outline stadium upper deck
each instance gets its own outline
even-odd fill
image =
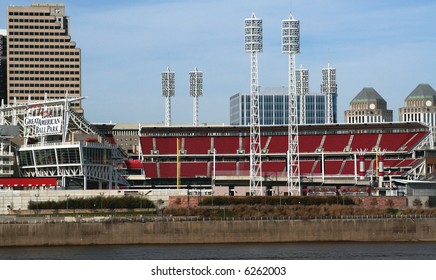
[[[369,185],[379,177],[400,178],[415,178],[423,175],[425,160],[418,150],[425,149],[429,135],[427,126],[417,123],[382,123],[361,125],[355,124],[306,125],[299,126],[300,173],[303,186],[333,185],[331,186],[359,185],[364,186]],[[183,185],[213,184],[234,185],[247,185],[249,181],[249,126],[173,126],[169,127],[143,126],[141,130],[141,160],[128,160],[128,166],[132,169],[143,169],[150,185],[174,185],[178,176]],[[264,185],[268,187],[280,186],[286,184],[287,126],[261,126],[262,162],[262,173],[264,177]]]

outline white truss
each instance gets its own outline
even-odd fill
[[[297,100],[295,84],[295,53],[289,53],[289,99],[288,142],[288,151],[287,155],[288,171],[288,194],[295,196],[300,196],[301,194],[300,174],[299,153],[298,129],[297,112]]]
[[[297,98],[299,95],[300,105],[300,124],[306,124],[306,96],[309,92],[309,73],[307,69],[304,69],[302,65],[301,65],[300,69],[296,70],[296,92]]]
[[[336,74],[336,70],[335,68],[331,68],[329,64],[327,68],[322,69],[322,84],[321,89],[322,93],[326,95],[327,100],[326,105],[326,123],[334,123],[333,97],[333,95],[337,94]]]
[[[200,71],[195,67],[194,71],[193,71],[189,73],[190,79],[190,95],[193,96],[193,124],[194,126],[198,126],[198,114],[199,116],[198,109],[198,100],[199,96],[202,96],[203,92],[203,73]]]
[[[161,74],[162,78],[162,96],[164,96],[166,100],[165,103],[166,104],[165,109],[165,125],[170,127],[171,123],[171,97],[175,95],[175,73],[171,71],[169,67],[167,67],[167,70]]]
[[[261,166],[262,162],[261,155],[262,157],[261,150],[259,115],[259,100],[258,83],[257,60],[257,53],[253,51],[251,58],[252,65],[251,70],[251,95],[250,118],[250,193],[254,195],[263,195],[262,186],[262,170]]]
[[[258,63],[257,54],[263,50],[262,27],[262,20],[257,18],[254,13],[253,13],[251,18],[245,19],[245,36],[244,40],[245,44],[245,51],[251,54],[251,68],[250,91],[251,95],[250,104],[250,195],[264,195],[262,184],[262,159],[261,148],[259,104],[258,68]]]
[[[288,181],[287,179],[288,193],[293,196],[301,196],[300,171],[298,132],[297,105],[296,80],[296,73],[295,60],[296,54],[300,52],[300,28],[299,21],[293,18],[291,13],[288,20],[282,20],[282,52],[288,54],[289,58],[289,68],[288,75],[289,91],[288,136],[287,167],[287,173]]]

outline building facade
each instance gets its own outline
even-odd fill
[[[399,118],[401,122],[420,122],[425,124],[429,126],[432,132],[432,143],[434,143],[436,136],[436,91],[428,84],[420,84],[405,98],[405,106],[399,109]]]
[[[64,99],[67,92],[69,97],[81,97],[81,51],[71,39],[69,27],[70,22],[69,17],[65,15],[65,4],[41,3],[35,3],[30,6],[9,6],[7,14],[7,100],[7,104],[19,103],[44,100],[46,95],[48,99]],[[70,104],[76,112],[83,113],[80,100]]]
[[[288,106],[289,102],[288,87],[260,87],[259,105],[260,125],[288,125]],[[326,95],[310,93],[305,95],[305,107],[306,115],[305,124],[322,124],[326,123]],[[248,125],[250,120],[250,93],[238,93],[230,97],[230,125]],[[337,122],[337,95],[333,96],[335,122]],[[297,109],[298,123],[300,123],[301,116],[300,115],[300,100],[301,96],[297,96]]]
[[[358,94],[350,103],[350,109],[344,112],[344,117],[345,123],[372,123],[393,122],[393,111],[387,109],[387,104],[384,98],[373,88],[369,87],[364,87]]]
[[[0,30],[0,102],[5,101],[7,94],[7,63],[6,58],[7,53],[6,30]]]

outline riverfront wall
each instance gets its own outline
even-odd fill
[[[46,221],[26,224],[12,223],[6,223],[0,224],[0,246],[40,246],[73,245],[124,244],[170,244],[203,243],[234,243],[267,242],[322,242],[335,241],[389,242],[406,241],[436,241],[436,218],[387,218],[315,220],[225,220],[209,221],[205,220],[191,221],[164,220],[158,221],[152,221],[116,222],[108,220],[92,221],[75,221],[71,216],[69,220],[60,222]]]
[[[186,196],[187,191],[185,190],[164,189],[160,190],[106,190],[108,189],[100,190],[52,190],[48,189],[46,190],[28,190],[24,191],[18,190],[0,190],[0,215],[5,214],[9,214],[26,210],[30,201],[38,202],[51,201],[65,201],[68,199],[85,198],[102,196],[106,197],[111,196],[115,196],[138,195],[142,193],[143,197],[155,202],[162,199],[165,203],[169,200],[169,196],[182,195]]]

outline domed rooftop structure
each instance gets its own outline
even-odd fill
[[[407,102],[409,100],[423,99],[434,100],[436,99],[436,91],[428,84],[420,84],[406,97],[405,101]]]
[[[417,86],[405,99],[405,106],[400,108],[399,109],[399,118],[400,122],[420,122],[428,125],[432,133],[433,140],[430,147],[433,147],[435,143],[436,137],[436,91],[428,84],[422,83]]]
[[[358,94],[350,103],[350,105],[353,109],[353,104],[360,103],[367,103],[368,107],[364,109],[386,109],[387,104],[385,100],[374,88],[370,87],[364,87]]]
[[[372,87],[364,87],[350,103],[350,109],[344,112],[345,116],[345,123],[369,123],[392,122],[392,110],[387,110],[387,103],[383,97]]]

